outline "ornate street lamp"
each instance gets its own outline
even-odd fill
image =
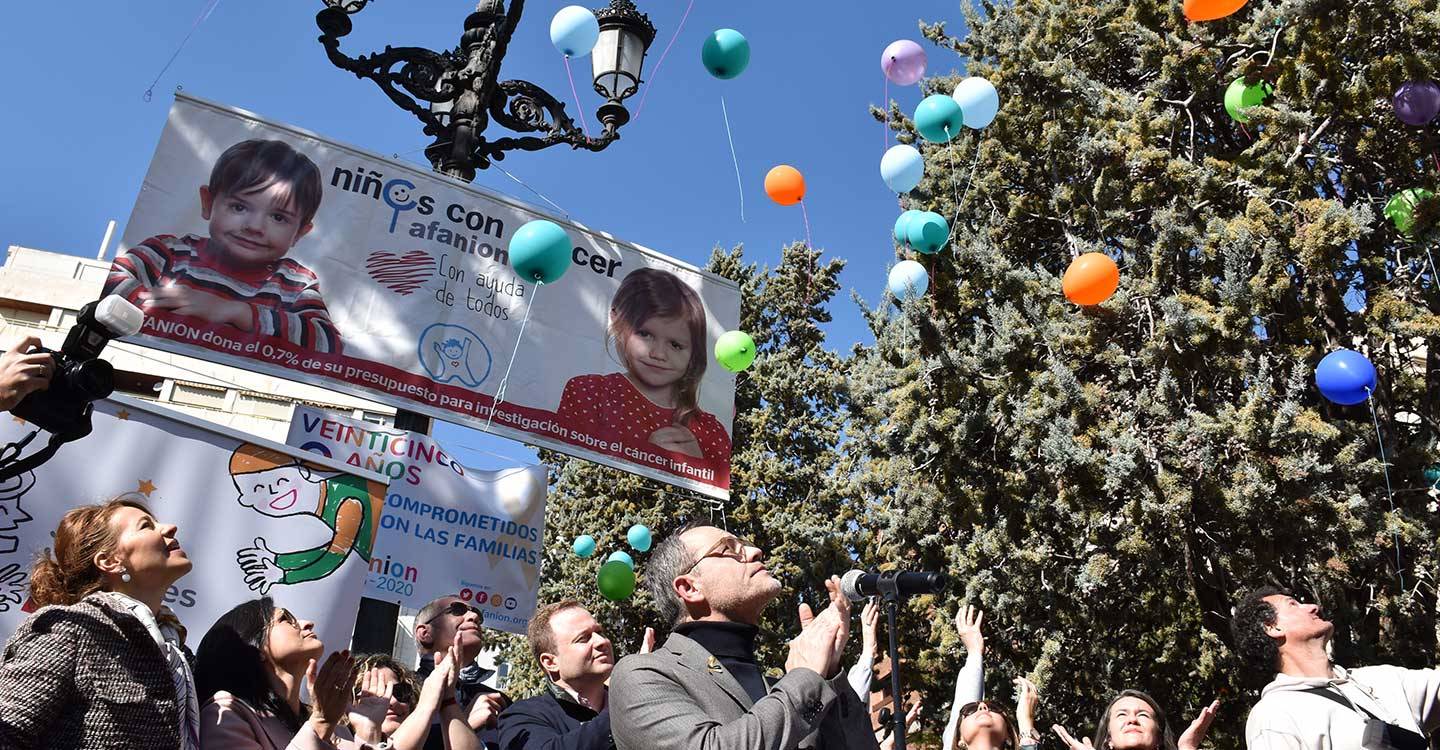
[[[466,19],[458,48],[443,52],[414,47],[386,47],[382,52],[352,58],[339,51],[339,39],[352,31],[350,16],[363,9],[369,0],[325,0],[327,6],[315,19],[322,33],[319,39],[333,65],[375,82],[390,99],[424,123],[423,132],[435,139],[424,151],[436,170],[467,181],[511,149],[534,151],[561,144],[593,151],[602,150],[619,138],[619,129],[631,119],[622,102],[638,90],[645,54],[656,33],[653,25],[631,0],[612,0],[608,6],[595,12],[600,25],[599,40],[592,53],[594,90],[608,100],[598,108],[597,117],[604,127],[597,137],[588,137],[565,112],[565,105],[541,87],[524,80],[498,81],[500,66],[523,10],[524,0],[512,0],[507,14],[503,0],[482,0]],[[512,132],[537,134],[487,139],[483,134],[492,119]]]

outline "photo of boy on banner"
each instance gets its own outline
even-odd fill
[[[706,311],[698,294],[675,274],[659,269],[637,269],[624,278],[610,304],[606,342],[625,372],[577,376],[566,382],[556,417],[560,425],[637,450],[655,448],[697,459],[728,474],[731,439],[717,418],[699,408],[699,385],[710,358],[706,338]]]
[[[237,550],[237,561],[244,572],[246,584],[263,596],[276,584],[291,585],[324,578],[336,571],[353,552],[368,564],[374,545],[385,496],[385,486],[355,476],[322,468],[270,449],[246,443],[237,448],[230,459],[229,470],[241,505],[271,517],[310,515],[322,520],[333,533],[328,543],[311,549],[278,553],[270,548],[265,538],[255,538],[253,546]]]
[[[275,337],[316,352],[340,353],[341,340],[320,293],[318,279],[313,271],[286,255],[310,231],[323,194],[321,172],[313,161],[281,140],[247,140],[228,147],[214,164],[208,182],[199,187],[201,217],[209,223],[209,236],[159,234],[117,255],[101,295],[119,294],[151,314],[184,316],[262,336]]]

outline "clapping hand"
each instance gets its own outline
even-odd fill
[[[1219,700],[1217,699],[1204,708],[1181,736],[1177,743],[1178,750],[1197,750],[1203,742],[1219,708]]]
[[[790,642],[786,666],[786,672],[799,668],[808,668],[828,679],[837,671],[848,636],[850,612],[850,602],[840,593],[840,582],[838,576],[832,576],[825,583],[831,604],[818,615],[813,614],[810,605],[803,603],[799,605],[798,612],[801,628],[800,634]]]
[[[306,673],[306,681],[312,701],[310,721],[321,740],[328,741],[340,719],[349,706],[353,681],[353,660],[348,649],[331,653],[317,672],[314,659],[310,660]]]
[[[381,729],[385,716],[389,708],[395,682],[387,677],[384,670],[375,668],[364,670],[356,690],[356,697],[351,701],[348,711],[350,724],[358,740],[373,744],[383,740]]]
[[[1057,724],[1052,726],[1053,731],[1065,742],[1067,747],[1071,750],[1094,750],[1094,747],[1089,737],[1078,740],[1068,733],[1067,729]]]

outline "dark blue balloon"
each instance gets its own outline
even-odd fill
[[[1323,395],[1332,402],[1343,405],[1354,405],[1366,401],[1375,387],[1377,375],[1373,364],[1361,353],[1346,349],[1339,349],[1328,354],[1322,359],[1315,371],[1316,384]]]

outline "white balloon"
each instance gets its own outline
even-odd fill
[[[997,90],[989,81],[981,77],[968,77],[960,82],[951,97],[962,107],[964,125],[977,130],[988,126],[996,117],[1000,104]]]
[[[923,296],[928,289],[929,279],[928,274],[921,264],[912,260],[903,260],[898,263],[890,270],[888,278],[888,286],[892,294],[898,298],[905,299]]]
[[[550,29],[552,43],[561,53],[570,57],[582,57],[590,54],[598,40],[599,32],[598,20],[592,11],[582,6],[573,5],[562,8],[553,18]]]
[[[914,189],[924,176],[924,161],[919,151],[910,145],[900,144],[890,148],[885,152],[880,165],[882,179],[893,192],[906,193]]]

